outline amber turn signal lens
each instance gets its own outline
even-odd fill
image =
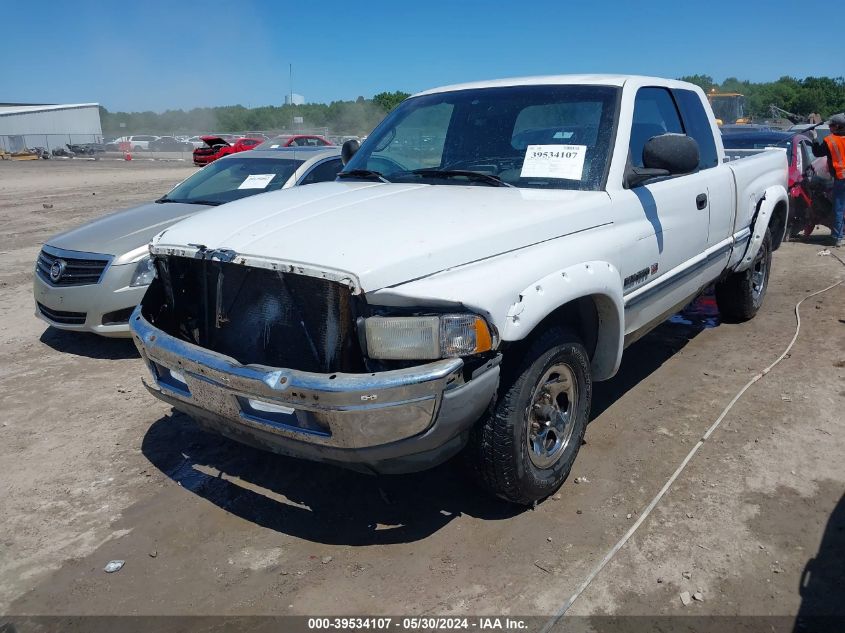
[[[492,349],[492,337],[490,333],[489,328],[485,320],[480,317],[476,317],[475,322],[476,353],[488,351]]]

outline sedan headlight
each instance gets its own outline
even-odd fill
[[[493,349],[494,338],[485,319],[477,315],[465,314],[448,314],[439,316],[401,317],[373,317],[365,319],[365,328],[368,356],[375,359],[394,360],[430,360],[471,355]]]
[[[130,287],[133,287],[149,285],[155,277],[156,271],[155,266],[151,257],[147,256],[140,260],[137,264],[130,283]]]

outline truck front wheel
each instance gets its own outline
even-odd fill
[[[504,365],[500,394],[491,412],[476,425],[471,436],[468,454],[474,473],[481,484],[495,495],[518,504],[529,505],[554,493],[568,476],[583,439],[590,410],[592,387],[589,356],[580,340],[569,330],[555,327],[547,330],[521,349],[512,351],[520,355],[510,366]]]
[[[772,238],[770,230],[767,228],[760,248],[752,264],[747,270],[732,274],[720,282],[716,284],[715,291],[716,302],[723,319],[735,322],[745,321],[754,317],[761,306],[766,292],[771,268],[772,252]]]

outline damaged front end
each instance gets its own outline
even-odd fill
[[[216,252],[214,257],[206,257],[201,250],[195,258],[168,256],[156,258],[157,277],[144,298],[141,312],[151,324],[169,334],[203,348],[229,356],[241,363],[287,367],[314,372],[360,372],[365,370],[361,350],[355,334],[356,303],[348,287],[335,281],[235,263],[232,256]]]
[[[362,325],[372,312],[355,286],[333,275],[312,274],[294,266],[251,266],[229,251],[209,252],[200,247],[193,256],[161,253],[155,257],[157,276],[130,321],[133,337],[152,374],[149,391],[195,418],[202,426],[231,438],[279,453],[332,462],[379,472],[403,472],[431,467],[461,448],[469,426],[482,414],[497,391],[499,357],[494,354],[481,355],[466,363],[460,358],[442,358],[421,363],[368,359]]]

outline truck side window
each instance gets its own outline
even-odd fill
[[[643,167],[642,156],[644,146],[650,138],[667,133],[684,133],[679,114],[670,92],[666,88],[645,87],[638,90],[635,100],[630,143],[629,147],[631,163],[638,167]]]
[[[673,92],[681,112],[686,131],[689,136],[696,140],[699,146],[700,158],[699,169],[705,169],[714,167],[718,165],[718,156],[710,121],[699,97],[695,92],[688,90],[674,90]]]

